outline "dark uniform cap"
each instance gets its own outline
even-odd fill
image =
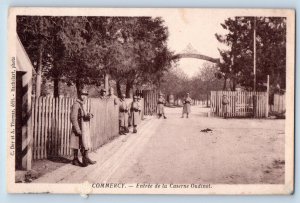
[[[86,89],[82,89],[80,92],[80,95],[88,95],[88,91]]]
[[[100,92],[106,92],[106,89],[101,89]]]

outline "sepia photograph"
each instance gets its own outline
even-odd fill
[[[9,60],[7,158],[7,191],[13,193],[43,193],[116,194],[292,194],[294,189],[294,98],[295,40],[295,11],[286,9],[239,9],[93,8],[10,8],[8,26]]]

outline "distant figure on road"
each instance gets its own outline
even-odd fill
[[[164,109],[164,105],[166,101],[165,100],[162,93],[160,93],[159,96],[157,108],[157,112],[158,118],[161,118],[162,115],[164,119],[168,118],[165,116]]]
[[[129,111],[128,105],[125,99],[125,94],[122,94],[120,99],[119,106],[119,133],[120,135],[124,135],[129,132],[128,125],[128,121]]]
[[[96,162],[91,160],[88,155],[88,151],[90,150],[92,146],[91,141],[89,130],[89,122],[93,115],[87,112],[86,109],[86,102],[88,94],[87,90],[82,90],[78,96],[78,98],[72,106],[70,115],[72,126],[72,131],[70,139],[70,146],[73,150],[74,157],[72,163],[73,165],[78,166],[85,167],[89,165],[90,164],[95,164]],[[78,156],[78,150],[80,150],[82,154],[82,163],[79,161]]]
[[[182,118],[184,118],[184,114],[188,115],[185,117],[188,118],[189,114],[191,111],[191,106],[192,100],[189,95],[189,93],[187,93],[187,95],[185,99],[183,101],[183,105]]]
[[[133,128],[133,133],[137,133],[137,129],[136,128],[139,121],[141,110],[141,108],[138,100],[138,96],[134,96],[134,100],[131,105],[131,110],[130,108],[132,122]]]
[[[225,119],[228,117],[228,107],[229,101],[226,95],[224,94],[223,93],[222,100],[222,112]]]

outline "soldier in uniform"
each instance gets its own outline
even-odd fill
[[[138,97],[136,96],[134,96],[134,100],[131,105],[130,112],[131,112],[131,116],[133,128],[133,133],[137,133],[137,129],[136,128],[139,121],[141,110],[140,103],[139,105]]]
[[[142,97],[140,96],[138,96],[138,102],[141,101]]]
[[[109,91],[108,98],[111,99],[115,100],[114,101],[114,105],[118,105],[118,97],[114,95],[114,90],[111,86],[109,89]]]
[[[72,163],[72,164],[78,166],[85,167],[90,164],[95,164],[96,162],[91,160],[88,155],[88,151],[91,147],[91,143],[89,131],[88,127],[88,123],[93,116],[93,115],[87,112],[85,108],[85,104],[87,99],[88,93],[86,90],[82,90],[79,95],[78,98],[72,106],[70,115],[72,126],[72,131],[70,139],[70,146],[73,150],[74,157]],[[78,151],[80,150],[82,154],[82,163],[79,161],[78,156]]]
[[[106,99],[106,90],[105,89],[101,89],[100,92],[100,99]]]
[[[129,111],[128,105],[125,99],[125,94],[122,94],[120,99],[119,106],[119,131],[120,135],[124,134],[124,135],[129,132],[128,125],[128,121]]]
[[[191,106],[192,100],[189,95],[189,94],[188,92],[186,97],[183,101],[183,105],[182,118],[184,118],[184,114],[188,115],[187,116],[186,118],[188,118],[189,114],[191,111]]]
[[[224,94],[223,93],[222,100],[222,112],[225,119],[227,118],[228,114],[228,107],[229,101],[226,95]]]
[[[157,104],[157,114],[159,119],[162,115],[164,119],[168,118],[165,116],[164,109],[164,105],[166,102],[164,98],[163,99],[163,95],[164,94],[160,93],[159,98]]]

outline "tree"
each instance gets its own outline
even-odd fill
[[[212,63],[207,62],[203,64],[203,65],[199,70],[197,74],[191,79],[191,94],[193,98],[198,99],[203,99],[202,96],[203,94],[207,95],[211,92],[209,91],[214,91],[221,90],[223,85],[223,84],[222,80],[217,78],[218,68],[216,64],[212,64]]]
[[[87,17],[65,17],[60,19],[62,27],[60,29],[57,35],[59,40],[62,45],[60,49],[64,52],[59,55],[52,54],[56,59],[54,65],[48,72],[48,76],[66,83],[70,85],[75,84],[78,94],[84,85],[101,85],[101,81],[103,81],[103,71],[104,73],[103,60],[104,57],[101,53],[106,50],[103,46],[103,40],[101,40],[101,33],[93,30],[92,23]]]
[[[195,99],[204,99],[203,95],[205,95],[205,99],[208,94],[212,91],[221,90],[223,85],[222,80],[218,79],[216,76],[218,69],[216,65],[212,63],[206,62],[201,68],[200,66],[197,74],[191,78],[179,68],[176,65],[168,72],[163,76],[162,81],[161,89],[164,93],[168,95],[173,94],[175,97],[180,98],[185,97],[187,92],[189,92],[191,97]]]
[[[35,61],[40,57],[43,62],[43,75],[54,82],[54,95],[58,97],[58,85],[60,81],[69,85],[75,85],[78,92],[85,85],[102,85],[105,75],[110,74],[112,79],[116,80],[118,88],[118,93],[121,94],[121,85],[125,85],[127,98],[134,85],[141,85],[149,83],[159,85],[160,79],[165,71],[170,67],[172,55],[167,46],[168,29],[163,24],[163,20],[159,18],[143,17],[86,17],[82,16],[76,17],[27,17],[27,16],[19,19],[18,25],[24,23],[19,26],[18,32],[23,43],[31,59]],[[31,29],[30,25],[36,24],[41,21],[43,26],[34,26]],[[39,51],[41,42],[43,42],[43,52]],[[39,39],[30,43],[29,39]]]
[[[47,50],[50,50],[49,42],[51,41],[53,30],[53,23],[54,17],[30,16],[17,16],[17,32],[20,39],[35,69],[37,74],[36,78],[35,89],[35,93],[36,97],[39,97],[41,93],[42,76],[43,72],[43,67],[49,63],[49,59],[48,55]]]
[[[221,35],[215,34],[218,41],[227,45],[229,49],[219,50],[223,63],[220,64],[219,68],[220,72],[217,76],[225,78],[224,89],[226,88],[226,80],[229,79],[232,84],[231,89],[235,90],[236,85],[239,84],[247,88],[251,88],[253,85],[253,39],[254,17],[237,17],[233,18],[228,18],[221,26],[229,32],[225,35]],[[264,89],[263,85],[266,81],[266,76],[268,73],[271,77],[271,85],[275,86],[277,82],[283,87],[285,87],[285,62],[286,58],[285,54],[286,34],[286,19],[277,17],[256,17],[256,25],[257,35],[256,39],[257,51],[257,85],[258,89]]]
[[[117,82],[118,92],[121,92],[120,89],[121,84],[126,85],[126,96],[129,97],[134,85],[155,84],[159,86],[163,73],[171,67],[172,54],[167,47],[168,30],[163,24],[163,20],[160,18],[140,17],[138,18],[120,18],[115,19],[111,29],[117,30],[116,34],[118,40],[113,41],[111,44],[112,50],[108,55],[109,72]],[[117,21],[123,22],[121,24],[116,22]],[[117,26],[117,29],[113,28]]]
[[[166,73],[163,77],[161,81],[161,90],[164,94],[171,95],[171,94],[178,98],[183,97],[187,94],[186,93],[190,91],[190,79],[187,74],[182,71],[182,69],[178,68],[176,65]]]

